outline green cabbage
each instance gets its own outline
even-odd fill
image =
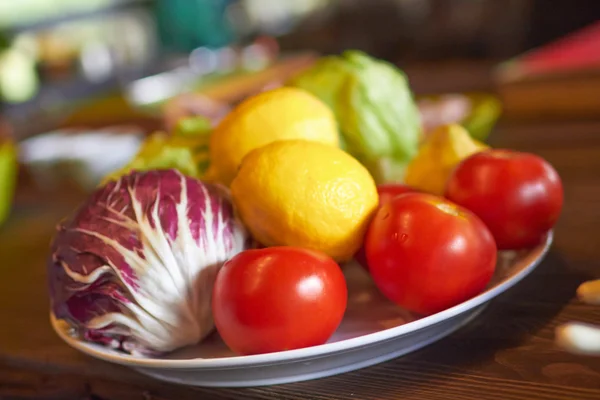
[[[387,62],[375,59],[361,52],[352,50],[344,52],[341,56],[331,56],[322,58],[312,67],[291,79],[288,84],[308,91],[317,96],[333,110],[341,130],[343,148],[364,164],[378,182],[402,180],[406,165],[417,153],[422,130],[419,112],[405,74],[399,69]]]

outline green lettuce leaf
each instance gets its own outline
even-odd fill
[[[194,152],[194,148],[187,143],[183,142],[178,142],[171,137],[163,133],[154,133],[145,139],[137,153],[129,163],[120,169],[108,175],[102,180],[101,185],[125,175],[134,170],[143,171],[149,170],[172,169],[176,169],[185,175],[200,178],[203,172],[197,163]]]
[[[419,142],[422,134],[419,112],[405,74],[398,68],[384,61],[378,60],[358,51],[347,51],[339,56],[331,56],[322,58],[312,67],[290,80],[288,84],[308,91],[318,97],[332,109],[340,127],[345,149],[365,165],[378,182],[402,180],[404,170],[409,161],[417,154]]]
[[[200,136],[209,135],[212,130],[212,125],[210,120],[204,117],[200,116],[196,116],[192,117],[184,118],[178,121],[172,133],[174,136],[185,137],[196,137]]]
[[[100,184],[104,184],[134,170],[145,171],[145,170],[176,169],[186,175],[200,179],[208,169],[209,163],[209,142],[212,129],[210,121],[203,117],[199,116],[180,119],[170,135],[163,132],[154,133],[145,139],[137,153],[129,163],[122,168],[106,176]]]

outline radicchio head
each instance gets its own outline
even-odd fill
[[[52,254],[48,264],[49,288],[55,317],[67,321],[85,340],[97,342],[134,354],[148,354],[163,353],[198,342],[214,329],[210,305],[214,280],[220,266],[227,260],[246,248],[250,243],[247,231],[236,217],[226,189],[185,176],[175,170],[133,172],[96,190],[74,214],[59,225],[52,246]]]

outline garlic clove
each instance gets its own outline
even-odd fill
[[[571,322],[560,326],[555,331],[556,342],[558,346],[570,352],[578,354],[596,355],[600,356],[600,327],[588,324]]]

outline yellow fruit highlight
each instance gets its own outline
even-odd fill
[[[443,195],[447,181],[455,167],[464,159],[477,152],[485,150],[488,146],[472,138],[464,127],[456,124],[450,124],[438,127],[430,134],[421,146],[417,155],[409,164],[406,171],[405,183],[410,186],[435,195]]]
[[[349,261],[361,245],[367,226],[378,205],[378,196],[374,180],[364,166],[343,150],[329,145],[305,140],[276,141],[253,151],[244,158],[239,171],[231,185],[232,198],[240,216],[256,240],[266,246],[287,245],[323,251],[339,262]]]
[[[255,95],[247,99],[228,114],[211,135],[210,146],[210,166],[205,179],[229,185],[234,178],[244,156],[255,149],[278,140],[299,139],[311,140],[334,146],[339,146],[339,138],[336,120],[331,110],[320,100],[308,92],[301,89],[286,87],[282,87]]]

